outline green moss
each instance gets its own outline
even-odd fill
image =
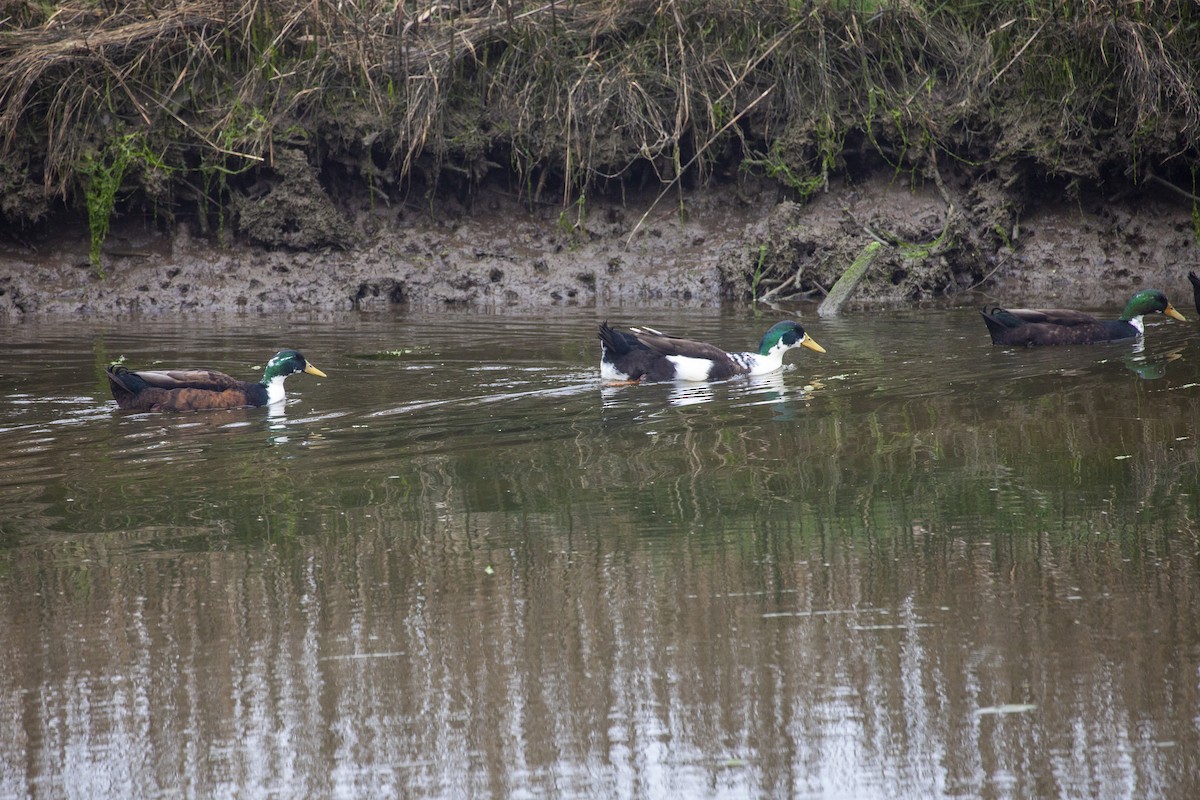
[[[742,161],[740,168],[748,172],[759,172],[767,177],[778,181],[796,191],[801,199],[806,199],[824,187],[828,176],[827,172],[815,175],[802,173],[799,167],[794,169],[781,148],[777,146],[767,153],[756,156],[749,156]]]
[[[767,244],[761,244],[758,249],[758,255],[756,260],[755,269],[751,282],[751,300],[758,300],[758,287],[764,275],[766,262],[769,250]]]
[[[99,154],[87,154],[80,160],[79,171],[84,181],[90,237],[89,261],[99,276],[103,277],[102,247],[108,233],[117,195],[130,168],[139,165],[147,169],[169,171],[162,157],[149,150],[144,133],[128,133],[110,140]]]

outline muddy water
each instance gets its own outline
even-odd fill
[[[795,353],[781,376],[702,387],[603,387],[596,378],[593,310],[530,317],[462,313],[205,320],[201,323],[39,323],[0,328],[0,797],[358,797],[377,796],[905,797],[1185,797],[1200,788],[1199,355],[1196,323],[1152,325],[1146,345],[1021,352],[992,348],[974,311],[949,309],[804,321],[829,354]],[[281,345],[299,346],[330,378],[292,377],[286,409],[163,416],[116,414],[102,382],[103,362],[207,364],[244,375]],[[739,313],[616,311],[613,321],[654,323],[729,344],[754,342],[771,321]]]

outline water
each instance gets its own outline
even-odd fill
[[[594,310],[561,310],[533,316],[460,312],[188,320],[34,322],[0,328],[0,797],[962,797],[1186,797],[1200,788],[1200,563],[1197,418],[1200,394],[1196,323],[1152,324],[1144,349],[1128,345],[1022,351],[992,348],[978,314],[967,308],[803,319],[828,354],[792,353],[781,376],[700,387],[606,387],[598,379]],[[286,409],[167,415],[116,413],[103,379],[104,363],[206,365],[249,377],[281,346],[299,347],[330,378],[292,377]],[[752,344],[773,320],[745,312],[615,310],[614,323],[647,323],[729,345]]]

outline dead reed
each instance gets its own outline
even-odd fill
[[[1200,9],[1188,0],[992,1],[840,0],[267,0],[139,2],[76,0],[48,5],[9,1],[0,10],[0,214],[8,225],[31,224],[57,203],[143,202],[168,215],[183,202],[222,204],[231,184],[271,164],[276,147],[303,148],[313,161],[383,193],[435,187],[441,182],[476,183],[499,171],[534,199],[546,193],[567,203],[579,193],[650,181],[665,187],[704,179],[716,169],[748,169],[774,176],[803,195],[820,189],[831,175],[865,153],[895,169],[923,175],[939,157],[981,172],[1098,180],[1114,172],[1138,179],[1151,170],[1193,168],[1200,113]],[[89,187],[106,180],[118,184],[107,194]]]

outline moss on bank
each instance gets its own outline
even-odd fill
[[[269,244],[303,247],[349,244],[349,233],[326,213],[285,212],[254,203],[273,182],[297,173],[292,152],[308,156],[307,194],[318,186],[335,206],[351,196],[426,204],[448,194],[466,202],[484,181],[501,181],[529,203],[552,202],[575,209],[586,195],[658,187],[665,193],[747,173],[772,176],[799,202],[826,187],[831,176],[883,168],[910,182],[935,181],[950,208],[942,229],[911,241],[901,232],[870,232],[933,257],[971,258],[974,250],[1010,237],[1027,195],[1156,178],[1193,191],[1200,107],[1200,9],[1185,0],[1101,0],[1066,4],[1039,0],[927,3],[907,1],[640,0],[397,2],[393,0],[284,0],[36,3],[10,0],[0,5],[0,222],[11,231],[38,224],[52,214],[89,208],[100,231],[106,208],[171,223],[194,218],[202,231],[233,230]],[[772,241],[755,264],[756,284],[811,290],[789,261],[786,242]],[[310,215],[322,219],[315,238],[294,230]],[[109,168],[117,151],[129,155],[118,174]]]

